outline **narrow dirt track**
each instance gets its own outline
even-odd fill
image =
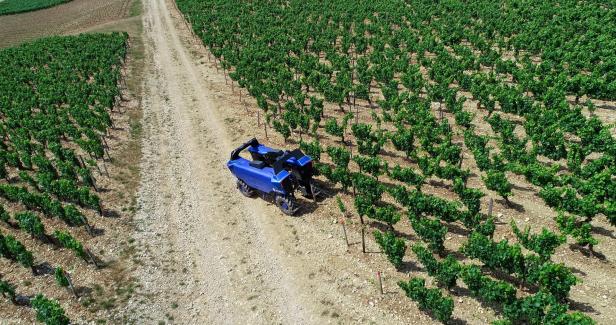
[[[208,89],[202,67],[193,58],[186,42],[186,30],[178,31],[177,22],[170,13],[176,7],[163,0],[153,0],[144,2],[144,29],[147,66],[144,80],[142,181],[138,195],[138,210],[135,218],[138,230],[136,238],[141,248],[137,258],[143,263],[136,276],[141,286],[139,295],[132,299],[126,309],[127,317],[135,321],[172,319],[179,323],[268,323],[301,324],[370,320],[374,311],[353,309],[359,302],[343,297],[314,270],[323,257],[313,256],[302,258],[291,255],[297,245],[289,231],[288,220],[275,208],[260,200],[243,198],[237,191],[234,180],[224,166],[229,154],[238,143],[227,135],[235,132],[224,124],[223,111],[214,103],[216,96]],[[379,316],[379,320],[398,323],[386,316]],[[351,307],[338,309],[339,304]],[[331,319],[330,310],[336,317]]]
[[[197,280],[188,289],[178,288],[176,283],[154,280],[160,292],[169,293],[180,289],[182,294],[191,295],[194,309],[181,314],[210,322],[240,323],[246,316],[253,315],[253,321],[289,321],[293,318],[304,322],[310,320],[309,305],[303,302],[297,287],[289,277],[266,232],[260,225],[259,218],[266,215],[258,206],[247,206],[234,191],[233,182],[223,169],[225,159],[233,147],[226,139],[226,131],[220,124],[210,102],[207,91],[200,82],[201,77],[183,45],[167,11],[166,3],[159,0],[146,2],[146,37],[151,37],[151,46],[153,75],[147,77],[144,111],[145,142],[144,153],[144,180],[139,202],[141,215],[157,232],[149,235],[165,241],[161,246],[151,245],[153,249],[172,249],[173,253],[163,254],[173,259],[176,266],[185,268],[188,281]],[[237,305],[248,294],[259,295],[259,303],[266,313],[260,315],[250,312],[248,305]],[[238,276],[242,260],[252,271],[251,276]]]

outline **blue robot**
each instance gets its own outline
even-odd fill
[[[294,215],[300,208],[295,197],[295,191],[299,190],[303,195],[314,199],[320,194],[313,180],[313,169],[312,158],[304,154],[298,149],[291,151],[286,151],[270,148],[261,144],[254,138],[233,151],[227,165],[232,174],[237,178],[237,187],[244,196],[251,197],[258,193],[265,199],[272,199],[282,212],[288,215]],[[250,154],[252,160],[240,157],[240,153],[246,149]]]

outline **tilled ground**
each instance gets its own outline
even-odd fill
[[[50,8],[14,15],[0,16],[0,48],[9,46],[45,36],[66,34],[84,30],[102,24],[116,22],[129,16],[133,0],[75,0]]]

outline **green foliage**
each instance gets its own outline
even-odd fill
[[[435,196],[423,193],[417,190],[408,191],[404,186],[394,186],[388,188],[388,191],[394,198],[398,202],[409,210],[409,218],[414,219],[412,218],[427,216],[433,216],[445,222],[454,222],[464,218],[464,214],[458,209],[459,205],[455,202],[439,198]]]
[[[34,259],[32,253],[26,249],[24,245],[12,236],[9,235],[5,236],[0,233],[0,254],[6,258],[13,260],[19,263],[23,266],[28,268],[32,268],[34,264]]]
[[[512,186],[508,181],[506,177],[504,172],[492,170],[488,170],[485,177],[482,178],[487,188],[490,190],[496,191],[498,194],[506,200],[511,196],[511,192]]]
[[[405,128],[399,124],[395,133],[390,134],[390,138],[392,143],[397,150],[404,152],[407,158],[409,158],[413,155],[415,150],[414,141],[414,135],[411,129]]]
[[[577,144],[571,144],[567,151],[567,166],[570,171],[577,174],[581,172],[581,166],[584,159],[582,148]]]
[[[312,142],[308,142],[300,141],[300,149],[312,158],[315,162],[319,162],[320,160],[321,154],[323,150],[318,140],[313,140]]]
[[[342,201],[339,196],[336,196],[336,201],[339,209],[343,215],[345,215],[347,211],[347,209],[343,202]]]
[[[357,195],[354,199],[354,205],[358,215],[361,217],[373,214],[373,210],[374,208],[372,200],[368,197],[360,194],[361,195]]]
[[[15,289],[15,287],[8,282],[6,281],[0,280],[0,293],[3,297],[8,298],[12,301],[14,301],[16,296]]]
[[[550,167],[544,165],[536,162],[534,162],[527,165],[521,169],[522,175],[523,173],[528,181],[534,185],[543,187],[546,186],[552,186],[558,183],[557,173],[560,166],[556,164]]]
[[[558,299],[563,299],[567,297],[571,287],[577,283],[577,279],[568,268],[561,264],[556,264],[545,260],[536,255],[530,255],[524,256],[519,245],[509,245],[508,240],[503,240],[497,243],[477,232],[473,232],[469,238],[468,242],[462,247],[462,252],[469,257],[478,259],[488,267],[494,270],[499,270],[508,274],[516,274],[525,282],[536,285],[543,290],[552,294]]]
[[[488,141],[487,137],[475,134],[473,129],[469,129],[464,132],[464,141],[466,145],[472,152],[478,167],[480,170],[485,171],[490,169],[492,164],[490,160],[489,155],[490,148],[486,146]]]
[[[373,233],[376,241],[386,255],[388,259],[396,268],[400,268],[402,266],[403,260],[402,262],[406,250],[406,246],[403,239],[397,238],[393,232],[389,232],[383,233],[377,230]]]
[[[530,227],[526,227],[523,232],[518,227],[514,220],[511,221],[511,226],[515,235],[522,246],[536,253],[545,261],[549,260],[551,256],[555,251],[558,246],[565,242],[565,237],[554,233],[545,228],[543,228],[540,234],[530,234]]]
[[[425,287],[425,280],[421,278],[413,278],[408,282],[400,281],[398,284],[406,294],[406,296],[417,302],[420,309],[431,314],[435,318],[444,324],[450,320],[453,310],[453,298],[443,296],[440,290],[428,288]]]
[[[9,213],[6,210],[3,205],[0,205],[0,221],[7,223],[9,222],[11,218]]]
[[[592,235],[591,230],[592,228],[590,224],[586,223],[580,223],[574,216],[566,215],[564,213],[560,213],[554,218],[560,230],[563,234],[572,236],[576,241],[576,243],[582,246],[587,246],[591,247],[599,243]]]
[[[372,156],[377,156],[386,141],[386,137],[385,137],[383,132],[379,131],[376,132],[372,131],[372,126],[367,124],[362,123],[352,124],[351,128],[352,132],[356,139],[358,147],[358,151],[362,154]]]
[[[282,135],[285,141],[291,136],[291,130],[288,124],[280,121],[279,120],[275,120],[271,123],[275,131]]]
[[[462,268],[460,272],[460,277],[472,293],[484,301],[489,303],[506,304],[514,302],[516,298],[516,289],[507,282],[494,280],[482,274],[480,268],[474,265],[469,265]]]
[[[435,220],[427,218],[410,218],[411,223],[412,227],[415,232],[423,241],[427,243],[429,248],[440,255],[444,254],[444,242],[445,236],[448,230],[439,220]]]
[[[53,237],[59,242],[62,247],[72,250],[77,256],[85,260],[88,258],[84,248],[82,244],[76,239],[67,231],[61,230],[54,230]]]
[[[68,287],[69,285],[69,281],[65,274],[65,271],[61,268],[63,267],[56,267],[54,271],[54,277],[57,284],[62,287]]]
[[[435,277],[438,285],[450,289],[455,286],[458,277],[461,270],[461,265],[452,255],[448,255],[445,259],[439,262],[430,251],[420,244],[412,245],[412,250],[426,269],[429,275]]]
[[[0,16],[5,15],[21,13],[43,9],[55,6],[59,4],[66,3],[72,0],[31,0],[27,1],[17,0],[6,0],[0,3]]]
[[[37,316],[37,320],[46,324],[47,325],[68,325],[70,322],[69,318],[65,315],[65,312],[57,301],[45,298],[42,294],[38,294],[31,302],[32,308],[36,310]]]
[[[389,1],[328,3],[307,0],[300,3],[205,1],[183,0],[177,2],[182,12],[193,18],[195,32],[218,58],[226,63],[259,101],[303,103],[310,96],[310,119],[318,122],[324,115],[321,98],[338,104],[342,112],[345,101],[361,114],[352,129],[360,154],[373,157],[382,152],[381,136],[385,133],[395,148],[419,164],[424,177],[434,176],[454,181],[454,189],[465,209],[456,202],[419,192],[424,180],[408,170],[398,169],[388,175],[418,189],[410,192],[398,184],[385,188],[416,219],[436,219],[432,227],[423,227],[424,237],[439,238],[428,233],[443,227],[441,222],[462,221],[466,227],[489,240],[494,232],[494,222],[479,213],[481,193],[463,185],[468,172],[457,166],[461,146],[452,140],[457,132],[448,126],[453,114],[458,125],[464,127],[464,142],[473,154],[476,165],[487,174],[484,180],[486,186],[508,200],[513,190],[505,172],[513,172],[524,176],[534,185],[558,189],[543,191],[544,199],[559,210],[577,215],[573,219],[561,218],[559,224],[562,232],[591,247],[590,225],[577,221],[577,216],[592,218],[599,212],[616,221],[609,182],[613,183],[613,171],[608,171],[602,181],[588,181],[614,164],[612,160],[600,158],[607,163],[595,163],[588,158],[590,154],[614,155],[614,143],[610,128],[597,118],[586,118],[579,105],[570,105],[567,96],[594,98],[616,98],[613,44],[603,36],[613,34],[614,19],[603,3],[566,1],[556,5],[516,4],[484,1],[458,3],[421,1],[393,2]],[[358,193],[354,202],[359,214],[375,216],[381,201],[382,188],[373,187],[373,178],[363,178],[348,171],[348,160],[334,167],[322,167],[326,177],[345,187],[351,180]],[[521,256],[519,245],[492,243],[485,243],[506,259],[492,266],[526,277],[535,257]],[[520,232],[519,241],[548,259],[558,240],[553,236]],[[471,94],[478,110],[486,111],[495,136],[479,135],[472,125],[473,116],[461,95]],[[325,131],[344,141],[346,122],[339,119],[326,122]],[[445,104],[447,114],[441,122],[434,116],[433,103]],[[380,177],[381,173],[370,161],[365,161],[362,171]],[[295,115],[285,105],[287,125],[299,124]],[[373,90],[379,94],[376,108],[370,97]],[[563,158],[567,158],[569,170],[560,170]],[[590,99],[585,105],[591,113],[595,109]],[[373,109],[364,110],[365,99]],[[561,161],[545,163],[546,158]],[[365,122],[372,115],[372,126]],[[357,108],[354,99],[361,100]],[[315,131],[319,122],[312,124]]]
[[[416,173],[412,168],[408,167],[401,167],[399,164],[390,169],[389,170],[389,176],[393,179],[403,182],[407,184],[416,186],[417,188],[421,188],[426,178]]]
[[[356,155],[353,159],[359,167],[361,172],[366,172],[378,179],[379,176],[387,173],[388,167],[387,162],[375,157],[371,157]]]
[[[350,160],[350,152],[344,148],[342,147],[328,147],[327,152],[330,157],[335,165],[340,168],[347,168],[348,164]]]
[[[599,212],[600,206],[597,201],[597,197],[593,194],[586,195],[579,198],[575,189],[570,187],[555,187],[548,185],[540,190],[539,195],[546,203],[548,205],[560,211],[566,211],[581,216],[586,217],[587,221],[589,221]]]
[[[104,151],[104,135],[112,123],[110,112],[120,98],[121,68],[127,53],[128,33],[107,33],[44,38],[15,47],[0,50],[0,93],[9,95],[0,97],[0,122],[3,138],[0,148],[0,175],[8,181],[0,184],[0,195],[2,199],[18,205],[21,212],[14,213],[14,225],[35,236],[48,240],[41,216],[60,219],[70,226],[79,226],[87,222],[84,216],[73,204],[99,211],[100,198],[89,189],[95,184],[90,169],[96,166],[96,160],[102,158]],[[24,244],[13,237],[0,235],[0,255],[35,271],[34,257]],[[31,302],[39,320],[48,324],[67,324],[68,320],[58,306],[38,296]],[[60,3],[56,1],[19,1],[9,0],[0,3],[0,16],[10,5],[33,9],[43,3]],[[9,215],[2,205],[0,209],[0,221],[9,222]],[[92,157],[84,165],[81,155]],[[20,177],[10,179],[15,173]]]
[[[533,260],[532,255],[528,257],[526,262],[528,270],[527,282],[538,285],[543,290],[552,294],[557,300],[563,300],[568,297],[571,287],[580,282],[578,278],[573,275],[570,269],[563,265],[549,262],[541,262],[538,260]]]
[[[397,208],[391,205],[385,204],[381,206],[375,206],[371,209],[367,210],[370,212],[366,215],[373,219],[381,221],[386,223],[391,226],[395,225],[399,221],[401,217],[400,213],[397,212]]]
[[[454,192],[459,196],[463,203],[467,208],[470,214],[475,215],[479,213],[480,207],[480,200],[485,194],[477,189],[472,189],[465,186],[464,180],[458,177],[454,179]]]
[[[326,121],[325,126],[325,131],[329,134],[333,136],[340,137],[340,141],[344,143],[344,134],[348,124],[348,121],[353,117],[352,113],[346,113],[340,125],[335,118],[330,118]]]
[[[485,236],[492,238],[493,235],[495,230],[495,226],[494,219],[493,217],[489,217],[488,219],[478,225],[475,229],[477,232]]]
[[[374,178],[360,173],[356,173],[358,174],[354,174],[353,183],[355,187],[358,194],[365,196],[368,200],[374,204],[380,200],[384,189],[383,185]]]
[[[515,302],[505,305],[504,309],[504,313],[508,320],[514,323],[521,324],[577,324],[584,325],[596,324],[591,318],[578,312],[568,314],[566,305],[559,304],[556,298],[550,294],[540,290],[538,293],[515,301]]]
[[[497,243],[485,236],[475,231],[469,237],[467,243],[463,245],[462,252],[466,255],[472,258],[476,258],[480,260],[487,266],[492,269],[501,270],[508,274],[519,274],[523,276],[525,272],[524,256],[519,245],[509,245],[508,240],[503,240]]]
[[[45,231],[44,226],[38,216],[31,212],[27,211],[25,212],[20,212],[15,214],[15,218],[17,221],[20,228],[34,236],[41,238],[45,237]]]

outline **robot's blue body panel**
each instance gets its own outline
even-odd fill
[[[304,156],[298,159],[294,157],[287,159],[287,163],[301,167],[304,167],[308,165],[312,160],[309,156]]]
[[[282,186],[282,182],[290,175],[288,171],[284,170],[280,171],[278,174],[274,174],[274,169],[271,167],[265,167],[259,168],[251,166],[249,160],[240,157],[229,161],[227,165],[233,175],[247,183],[251,187],[265,193],[277,192],[281,194],[287,194]]]
[[[264,155],[268,153],[282,153],[282,151],[280,150],[267,147],[264,145],[260,144],[256,146],[252,146],[248,147],[248,151],[252,153],[256,153],[260,155]]]

